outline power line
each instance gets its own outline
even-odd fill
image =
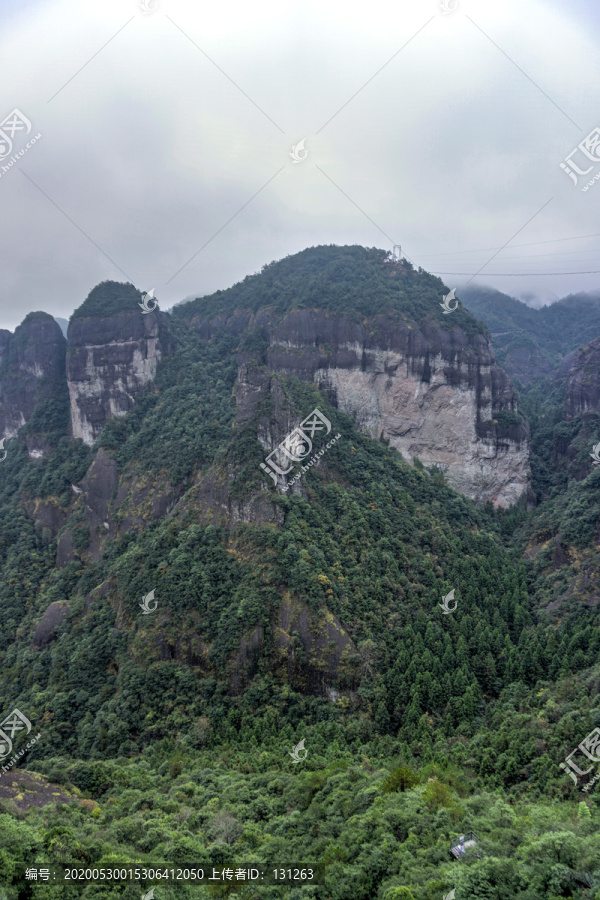
[[[555,272],[533,273],[484,273],[483,277],[523,277],[534,276],[538,277],[543,276],[572,275],[595,274],[600,274],[600,270],[594,270],[596,271],[574,272]],[[475,277],[474,273],[454,272],[442,272],[435,270],[429,270],[431,274],[444,275],[454,275],[467,276]]]
[[[517,245],[511,245],[511,249],[518,247],[533,246],[550,243],[554,243],[572,240],[577,240],[600,236],[600,232],[595,234],[585,235],[559,239],[555,239],[542,241],[525,243]],[[497,247],[492,247],[490,248],[481,248],[477,250],[453,251],[442,251],[437,254],[426,254],[420,258],[436,258],[441,255],[457,255],[467,253],[471,253],[486,252],[498,249]]]
[[[600,248],[596,249],[590,249],[575,251],[552,252],[548,254],[527,254],[510,257],[503,257],[501,261],[515,260],[519,260],[523,261],[533,259],[552,257],[556,259],[562,256],[567,256],[577,254],[590,254],[593,260],[596,255],[600,253]]]

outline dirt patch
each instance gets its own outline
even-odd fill
[[[25,770],[15,770],[0,774],[0,799],[9,800],[15,804],[19,811],[23,812],[31,808],[41,808],[51,803],[72,803],[76,802],[87,807],[89,801],[82,800],[75,795],[66,791],[55,784],[51,783],[41,774]]]

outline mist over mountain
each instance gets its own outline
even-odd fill
[[[600,889],[600,843],[592,757],[577,750],[578,770],[559,766],[599,724],[600,468],[593,453],[600,443],[600,296],[574,295],[538,310],[496,291],[467,287],[453,299],[442,280],[375,247],[322,245],[269,264],[231,287],[178,304],[169,313],[145,306],[134,284],[103,280],[80,303],[67,325],[43,312],[31,313],[14,332],[0,331],[0,422],[4,449],[0,485],[0,684],[5,718],[16,708],[29,724],[0,745],[0,884],[8,900],[35,897],[24,867],[182,866],[312,870],[299,883],[259,888],[268,896],[347,900],[433,900],[454,889],[462,897],[585,897]],[[162,882],[160,895],[190,898],[228,889]],[[38,895],[70,900],[80,887],[60,883]],[[89,897],[135,896],[115,886],[96,885]],[[258,896],[248,884],[229,896]]]
[[[592,340],[600,333],[600,294],[583,293],[570,295],[539,309],[535,309],[513,298],[492,289],[482,289],[472,285],[464,288],[461,293],[464,304],[474,315],[488,326],[499,361],[511,377],[526,385],[538,376],[547,374],[558,365],[561,358]]]

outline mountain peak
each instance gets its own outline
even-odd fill
[[[100,283],[92,289],[86,299],[72,314],[71,321],[77,318],[90,317],[109,317],[124,311],[137,310],[143,294],[132,284],[107,280]]]
[[[260,272],[247,277],[230,288],[175,306],[173,315],[187,320],[229,314],[242,309],[254,312],[268,307],[277,319],[297,309],[319,309],[358,321],[362,317],[371,317],[382,314],[394,314],[406,323],[436,318],[448,331],[458,325],[468,332],[486,334],[485,326],[459,305],[451,317],[445,315],[440,304],[449,290],[440,279],[421,269],[416,270],[408,260],[394,261],[386,250],[355,245],[318,245],[265,265]]]

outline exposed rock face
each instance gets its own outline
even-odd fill
[[[167,319],[164,313],[154,312],[144,315],[136,311],[126,310],[105,318],[94,316],[76,318],[70,322],[68,333],[67,375],[70,398],[72,434],[90,445],[96,440],[109,417],[124,415],[133,408],[139,395],[154,378],[162,353],[160,332],[162,321]]]
[[[179,497],[181,490],[173,488],[164,472],[134,476],[128,471],[119,476],[117,464],[112,455],[101,447],[86,474],[77,486],[71,485],[77,495],[70,511],[80,514],[80,523],[89,529],[89,542],[84,551],[76,553],[73,543],[73,529],[71,525],[64,530],[58,539],[57,550],[57,567],[61,568],[78,556],[97,561],[103,550],[105,540],[130,531],[141,531],[151,522],[166,515]],[[37,506],[30,500],[26,510],[36,522],[41,521],[42,526],[48,524],[42,516],[50,515],[38,500]],[[55,507],[48,501],[46,506]],[[55,528],[53,534],[59,529]]]
[[[546,379],[546,384],[550,393],[560,387],[564,392],[564,409],[565,428],[555,432],[553,443],[551,461],[553,468],[558,469],[565,466],[569,479],[580,481],[586,478],[593,469],[592,459],[590,454],[597,441],[597,424],[600,411],[600,338],[596,338],[584,347],[565,356],[553,374]]]
[[[233,468],[228,472],[218,467],[213,467],[206,473],[200,473],[184,496],[173,508],[173,515],[181,516],[192,511],[200,524],[231,528],[242,522],[258,525],[268,523],[280,525],[283,521],[283,513],[272,501],[269,493],[258,494],[246,501],[233,499],[230,495],[228,475],[234,476]]]
[[[44,613],[36,629],[32,639],[31,649],[41,649],[48,645],[56,637],[55,630],[64,622],[68,607],[67,601],[63,600],[51,603]]]
[[[113,504],[106,517],[109,527],[105,534],[112,536],[117,529],[119,533],[125,533],[132,530],[141,531],[151,522],[166,515],[181,494],[182,488],[175,489],[170,483],[165,473],[148,473],[144,476],[138,475],[134,478],[127,473],[121,479]]]
[[[530,342],[510,343],[502,362],[503,368],[511,378],[518,379],[527,386],[537,377],[541,375],[548,375],[552,370],[552,364],[537,347]],[[503,359],[498,348],[501,343],[502,334],[497,336],[492,332],[492,342],[498,351],[499,358]]]
[[[565,418],[571,419],[589,412],[600,412],[600,336],[581,349],[569,355],[571,364],[567,380],[565,399]]]
[[[27,496],[23,496],[22,501],[24,507],[28,515],[33,519],[37,532],[43,535],[46,534],[49,540],[54,538],[66,522],[68,515],[67,511],[59,505],[55,498],[40,499]]]
[[[110,534],[110,523],[108,522],[109,506],[118,485],[119,477],[116,462],[104,449],[100,449],[97,454],[85,477],[80,483],[78,504],[83,507],[83,521],[89,530],[89,544],[86,548],[86,555],[95,560],[100,557],[104,535]],[[62,568],[76,556],[73,544],[73,531],[68,527],[60,536],[57,547],[57,567]],[[115,531],[113,526],[113,537]]]
[[[336,680],[340,666],[346,657],[356,652],[354,644],[335,615],[325,608],[322,612],[322,619],[314,615],[305,604],[287,594],[282,600],[274,626],[274,648],[276,655],[276,665],[285,679],[297,689],[307,692],[329,694],[332,682]]]
[[[425,321],[421,326],[406,324],[389,314],[358,322],[318,310],[297,310],[276,323],[265,308],[254,317],[249,311],[239,311],[227,321],[223,316],[190,323],[206,338],[219,328],[238,331],[243,321],[246,330],[260,329],[270,343],[265,357],[269,372],[296,376],[306,381],[316,382],[338,408],[355,416],[359,427],[376,438],[383,436],[411,462],[417,456],[426,466],[437,465],[444,469],[450,485],[479,502],[491,501],[497,506],[507,506],[518,501],[529,488],[529,430],[526,423],[518,421],[516,396],[506,373],[497,366],[489,341],[480,334],[467,335],[462,329],[445,330],[438,321]],[[238,420],[248,420],[265,392],[271,390],[272,381],[267,372],[242,362],[237,388]],[[262,434],[259,422],[259,439],[272,450],[281,435]],[[279,422],[283,410],[272,417]]]
[[[65,380],[65,352],[66,342],[59,326],[51,316],[43,312],[35,312],[29,314],[13,333],[0,329],[0,431],[3,438],[15,437],[19,429],[29,421],[37,405],[54,397],[58,385]],[[42,451],[33,445],[29,448],[31,456],[40,456]]]
[[[301,601],[286,592],[272,623],[273,628],[272,663],[276,674],[295,689],[307,693],[325,695],[331,698],[332,686],[338,677],[340,668],[356,650],[353,642],[342,626],[338,618],[324,607],[317,616]],[[264,639],[264,629],[257,625],[251,632],[241,638],[239,649],[231,661],[230,686],[232,695],[240,694],[251,680],[253,674],[253,656],[259,655]]]

